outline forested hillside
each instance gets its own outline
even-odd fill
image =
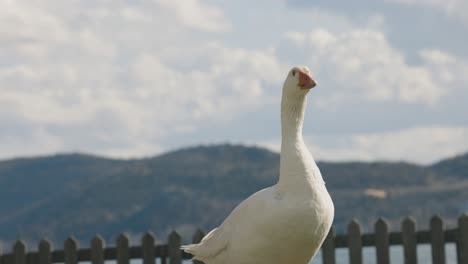
[[[124,231],[137,235],[150,229],[159,237],[163,237],[173,228],[187,235],[198,226],[206,230],[219,224],[239,202],[257,190],[274,184],[278,178],[279,155],[261,148],[229,145],[195,147],[179,150],[151,158],[130,160],[116,160],[81,154],[72,154],[33,158],[15,159],[0,162],[0,240],[9,241],[19,238],[35,241],[45,236],[52,240],[60,241],[72,234],[80,240],[87,241],[98,232],[108,239],[114,239],[117,234]],[[444,160],[430,166],[423,166],[402,162],[347,162],[341,163],[320,162],[319,165],[335,204],[336,210],[335,224],[340,232],[354,216],[369,227],[377,217],[385,217],[396,226],[404,216],[411,215],[419,220],[421,226],[425,226],[430,216],[438,214],[452,221],[468,208],[468,154]]]

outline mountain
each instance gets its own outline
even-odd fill
[[[448,176],[448,177],[462,180],[465,179],[468,172],[468,153],[462,155],[460,155],[453,158],[441,161],[431,166],[432,169],[439,174],[442,175]]]
[[[279,155],[262,148],[233,145],[218,145],[187,148],[150,158],[126,160],[108,159],[84,154],[68,154],[34,158],[25,158],[0,161],[0,240],[11,242],[19,238],[33,242],[45,237],[59,244],[71,234],[83,241],[87,241],[97,233],[113,241],[117,235],[124,231],[134,236],[151,229],[162,241],[171,229],[176,229],[187,237],[198,227],[207,230],[219,224],[239,202],[258,190],[273,185],[277,181],[279,166]],[[424,228],[432,214],[438,214],[449,220],[448,224],[453,223],[460,214],[468,210],[468,153],[427,166],[423,166],[402,162],[318,162],[336,207],[335,224],[341,233],[351,218],[357,218],[369,229],[378,217],[385,217],[396,229],[403,217],[409,215],[415,217]]]

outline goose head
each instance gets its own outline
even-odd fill
[[[298,100],[305,97],[310,90],[317,85],[317,83],[310,72],[308,68],[304,66],[296,66],[289,71],[283,86],[283,96],[290,100]]]

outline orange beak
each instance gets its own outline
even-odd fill
[[[310,89],[316,86],[317,84],[317,83],[313,78],[310,72],[300,69],[299,72],[299,84],[298,84],[301,88],[302,89]]]

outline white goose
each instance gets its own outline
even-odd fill
[[[307,92],[317,84],[306,67],[295,67],[290,70],[283,86],[281,109],[281,118],[282,136],[280,160],[280,175],[278,183],[271,187],[259,191],[245,200],[236,207],[220,226],[207,234],[199,244],[183,246],[182,249],[207,264],[307,264],[316,253],[323,242],[331,226],[334,215],[334,206],[325,186],[322,176],[312,156],[303,141],[302,131]]]

